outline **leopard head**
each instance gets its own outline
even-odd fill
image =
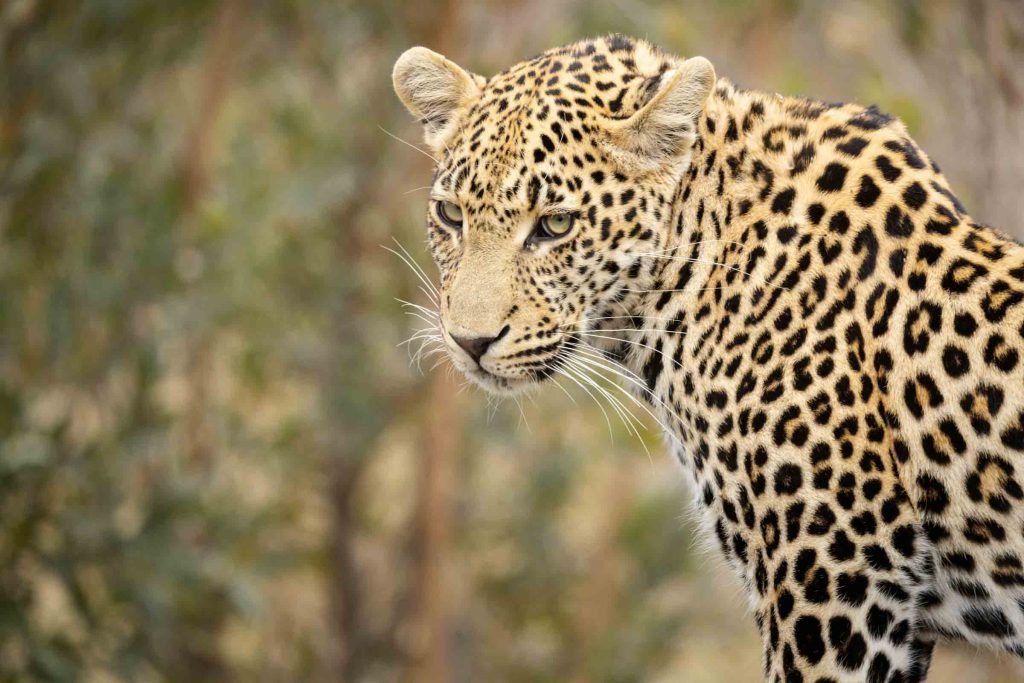
[[[513,392],[548,378],[578,345],[581,331],[594,328],[595,319],[626,315],[653,280],[659,259],[646,258],[663,249],[673,225],[673,207],[696,140],[697,120],[716,81],[713,67],[705,58],[678,59],[640,41],[612,36],[552,50],[486,80],[425,47],[413,47],[398,58],[392,76],[398,97],[423,125],[425,142],[436,162],[427,214],[428,246],[440,273],[439,313],[441,333],[455,365],[476,383],[494,392]]]

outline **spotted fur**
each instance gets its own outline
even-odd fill
[[[485,80],[420,47],[408,51],[395,66],[395,87],[405,103],[423,122],[437,163],[428,218],[430,249],[441,273],[439,324],[457,366],[492,391],[513,391],[584,365],[615,368],[664,426],[673,451],[694,485],[702,519],[749,592],[762,638],[766,681],[924,681],[935,640],[948,638],[1024,654],[1024,247],[997,230],[975,223],[901,123],[873,107],[825,103],[736,88],[701,58],[684,60],[627,37],[612,36],[554,49]],[[538,234],[544,216],[569,214],[574,225],[566,235]],[[460,226],[444,225],[437,212],[445,200],[463,212]]]

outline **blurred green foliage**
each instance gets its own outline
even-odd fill
[[[652,461],[620,424],[609,434],[598,408],[544,391],[530,404],[495,409],[473,390],[461,394],[410,366],[402,341],[416,328],[393,298],[424,301],[413,273],[380,246],[397,237],[423,263],[420,224],[429,164],[396,136],[415,142],[418,132],[390,92],[390,65],[401,49],[418,42],[440,48],[484,74],[557,43],[612,30],[647,36],[678,52],[703,52],[740,80],[829,98],[866,96],[896,111],[924,135],[932,103],[902,89],[876,63],[850,69],[848,56],[866,48],[846,37],[821,62],[806,58],[829,47],[846,22],[880,13],[915,54],[928,53],[934,23],[927,2],[852,2],[843,10],[798,0],[699,2],[632,1],[512,3],[188,0],[11,0],[0,5],[0,674],[2,680],[391,680],[419,670],[437,647],[452,680],[546,681],[585,680],[722,680],[735,671],[757,671],[756,641],[739,608],[695,561],[678,478],[651,436]],[[441,501],[443,543],[433,543],[424,500]],[[432,456],[448,464],[448,488],[430,489]],[[443,588],[442,618],[431,621],[428,593]],[[431,433],[457,437],[428,453]],[[434,560],[442,571],[424,584]]]

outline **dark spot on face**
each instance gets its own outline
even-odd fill
[[[948,345],[944,348],[942,358],[943,366],[947,374],[953,378],[958,378],[963,376],[970,371],[970,364],[968,354],[958,347],[952,345]]]
[[[780,466],[775,475],[774,486],[775,492],[780,495],[793,495],[800,487],[802,483],[802,470],[798,465],[786,463]]]
[[[816,183],[819,190],[823,192],[832,193],[837,192],[843,188],[848,171],[848,167],[843,164],[835,162],[830,162],[826,167]]]
[[[774,213],[786,214],[790,211],[795,195],[795,191],[792,187],[779,192],[774,199],[771,208]]]

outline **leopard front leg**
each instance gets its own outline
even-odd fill
[[[783,582],[777,593],[770,590],[759,602],[755,617],[762,635],[764,667],[767,681],[772,683],[817,682],[919,683],[926,680],[933,643],[915,634],[915,610],[892,602],[890,588],[880,588],[887,579],[865,574],[840,572],[834,581],[857,594],[844,593],[860,604],[850,604],[842,600],[820,603],[806,597],[806,590],[815,584],[824,584],[833,579],[829,570],[816,565],[808,571],[815,576],[801,584]]]
[[[750,481],[726,483],[708,503],[720,546],[747,583],[763,642],[765,679],[771,683],[830,682],[908,683],[925,680],[932,644],[918,629],[917,597],[931,579],[931,549],[917,525],[914,510],[895,478],[873,477],[852,488],[842,476],[806,476],[812,473],[780,456],[778,465],[762,462],[763,472],[752,471]]]

